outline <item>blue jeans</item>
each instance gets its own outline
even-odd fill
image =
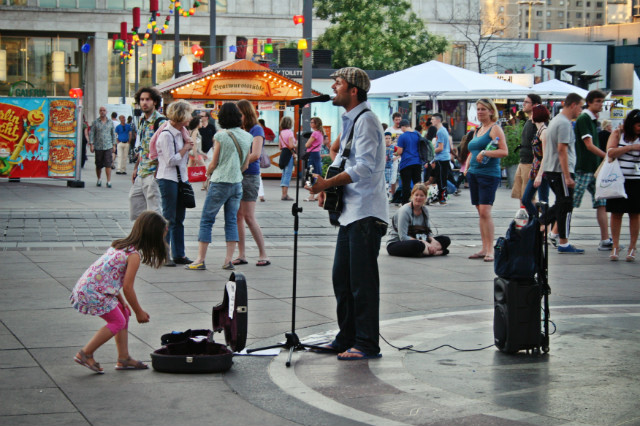
[[[308,164],[309,164],[313,166],[313,173],[317,174],[322,175],[322,163],[320,154],[320,150],[315,152],[311,152],[309,153],[309,157]]]
[[[166,239],[167,244],[170,244],[172,257],[175,259],[185,257],[184,236],[184,230],[183,221],[184,223],[186,209],[178,195],[178,183],[174,181],[165,179],[158,179],[157,182],[160,190],[162,201],[162,212],[164,217],[169,223]]]
[[[521,201],[523,205],[526,209],[528,213],[530,218],[537,216],[537,210],[534,205],[532,201],[537,191],[539,198],[539,200],[543,202],[548,203],[549,197],[549,184],[546,178],[543,177],[540,186],[536,189],[533,184],[535,180],[529,179]]]
[[[289,187],[290,182],[294,165],[294,160],[293,156],[292,156],[287,166],[283,169],[282,174],[280,185],[282,187]]]
[[[332,274],[333,287],[337,303],[337,311],[338,323],[340,330],[332,344],[336,349],[343,351],[352,347],[369,355],[379,354],[379,276],[377,260],[382,236],[386,234],[387,224],[376,217],[367,217],[345,226],[340,226],[337,241]]]
[[[217,214],[222,206],[224,206],[225,227],[225,238],[226,242],[239,240],[237,224],[237,214],[242,196],[242,183],[217,183],[211,182],[206,197],[202,212],[198,237],[198,242],[211,243],[211,237],[212,229]]]

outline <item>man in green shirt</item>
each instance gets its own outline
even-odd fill
[[[155,88],[147,87],[141,87],[135,95],[135,100],[142,110],[143,116],[140,122],[138,132],[139,144],[141,151],[132,176],[132,186],[129,193],[130,209],[130,220],[135,220],[144,210],[151,210],[161,214],[161,194],[155,176],[159,160],[149,158],[149,143],[159,124],[166,119],[157,110],[161,102],[161,95]]]
[[[597,123],[597,115],[602,109],[605,94],[599,90],[592,90],[586,96],[587,107],[581,115],[577,118],[575,126],[576,146],[575,187],[573,201],[573,207],[577,209],[580,205],[586,189],[591,193],[593,207],[596,211],[597,219],[601,234],[601,240],[597,249],[603,251],[610,250],[613,244],[608,232],[608,220],[606,210],[606,200],[595,200],[595,179],[594,174],[601,161],[605,156],[605,152],[599,146]]]

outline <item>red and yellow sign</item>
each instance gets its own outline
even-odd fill
[[[69,100],[42,98],[0,98],[0,178],[75,177],[76,133],[76,101]],[[68,139],[51,139],[57,141],[54,151],[50,156],[50,136],[66,136]],[[70,160],[69,155],[74,156]]]
[[[49,177],[74,177],[75,173],[75,159],[76,155],[75,148],[75,140],[67,139],[51,139],[50,142],[48,168]]]

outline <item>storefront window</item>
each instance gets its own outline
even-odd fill
[[[124,9],[124,0],[107,0],[107,9]]]
[[[47,96],[66,96],[70,88],[81,86],[81,64],[75,62],[82,59],[79,53],[80,42],[78,39],[62,38],[30,37],[3,37],[1,48],[7,51],[7,84],[0,85],[0,95],[7,96],[12,84],[19,82],[27,82],[24,87],[46,90]],[[52,52],[59,50],[65,52],[65,81],[56,83],[52,82],[52,64],[51,60]]]
[[[59,2],[59,7],[62,8],[77,8],[77,5],[76,0],[58,0]]]
[[[95,9],[96,7],[96,0],[77,0],[78,2],[78,8],[83,9]]]
[[[57,6],[57,0],[39,0],[39,6],[45,8],[56,8]]]

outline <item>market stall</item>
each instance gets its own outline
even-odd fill
[[[224,102],[246,99],[253,102],[259,114],[265,111],[278,111],[278,123],[284,112],[289,105],[290,100],[302,97],[302,84],[283,76],[260,64],[249,60],[230,60],[217,63],[201,70],[166,82],[156,87],[161,93],[166,104],[178,99],[189,100],[196,108],[212,110],[213,115]],[[277,137],[274,141],[265,142],[265,149],[271,159],[272,166],[262,170],[262,177],[281,177],[281,171],[277,165],[280,151]],[[297,111],[293,111],[290,115],[297,117]],[[312,95],[320,95],[320,92],[312,91]],[[278,127],[271,123],[275,131]],[[299,127],[296,121],[295,128]]]

